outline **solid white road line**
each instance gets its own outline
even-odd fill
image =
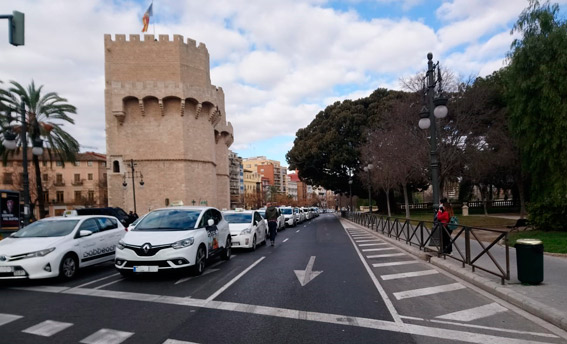
[[[391,250],[396,250],[396,248],[394,247],[389,247],[387,248],[377,248],[367,249],[363,249],[360,251],[365,252],[382,251]]]
[[[549,333],[532,332],[515,330],[503,328],[492,327],[479,325],[458,323],[453,322],[449,321],[445,321],[432,319],[426,319],[408,316],[401,316],[401,318],[409,320],[422,321],[432,323],[446,324],[455,326],[471,328],[504,332],[518,334],[525,334],[535,336],[545,337],[550,338],[559,338],[556,335]]]
[[[265,259],[265,256],[264,256],[260,258],[246,269],[243,271],[222,287],[213,294],[206,299],[206,301],[211,301],[213,300],[219,295],[223,292],[229,287],[237,281],[249,271],[253,268],[263,260]]]
[[[420,263],[420,261],[414,260],[409,260],[407,261],[392,262],[384,263],[376,263],[371,265],[374,267],[381,267],[394,266],[411,264],[415,264]]]
[[[459,283],[453,283],[451,284],[444,285],[433,287],[423,288],[393,293],[394,297],[398,300],[415,297],[430,295],[458,290],[467,288],[465,286]]]
[[[424,270],[422,271],[418,271],[412,272],[402,273],[383,275],[379,276],[384,280],[389,280],[406,278],[413,277],[418,277],[428,275],[436,274],[440,273],[436,270]]]
[[[391,253],[393,254],[388,254],[374,255],[370,255],[366,256],[368,259],[379,258],[396,257],[401,256],[405,256],[408,254],[402,253]]]
[[[102,329],[84,339],[80,341],[80,343],[89,344],[117,344],[121,343],[127,339],[135,333],[114,330],[108,329]]]
[[[83,289],[85,288],[73,289],[67,288],[64,293],[68,294],[89,296],[116,299],[142,301],[181,306],[221,310],[299,320],[319,322],[323,323],[356,327],[426,336],[436,340],[441,339],[481,344],[491,343],[508,344],[529,344],[544,343],[535,341],[481,334],[474,332],[466,332],[434,327],[400,323],[360,317],[354,317],[343,315],[304,311],[272,307],[251,305],[231,302],[211,301],[181,297],[168,296],[105,290]],[[37,291],[56,293],[55,289],[45,288],[33,288]],[[31,290],[31,288],[18,288],[24,290]],[[84,342],[80,343],[92,344]]]
[[[93,284],[100,281],[113,277],[120,275],[119,273],[115,273],[105,277],[101,278],[98,279],[90,282],[85,283],[76,287],[77,288],[82,288],[88,285]]]
[[[101,289],[105,287],[119,282],[123,280],[124,280],[124,278],[120,278],[120,279],[104,284],[96,287],[93,289]]]
[[[369,276],[373,282],[377,290],[381,296],[393,319],[396,324],[403,324],[403,323],[398,313],[388,295],[383,288],[378,280],[376,276],[362,255],[353,239],[349,237],[349,239],[353,245],[354,248],[367,272]]]
[[[19,319],[23,317],[18,315],[8,314],[0,313],[0,326],[11,322]]]
[[[505,312],[508,310],[497,303],[492,303],[486,305],[469,309],[434,317],[438,319],[459,321],[468,322],[487,317],[495,315],[499,313]]]
[[[72,323],[59,322],[50,320],[47,320],[43,322],[28,328],[22,331],[22,332],[36,335],[40,336],[49,337],[73,325]]]

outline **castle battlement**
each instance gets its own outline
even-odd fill
[[[206,46],[203,42],[197,45],[197,41],[190,38],[187,38],[186,44],[184,41],[184,37],[177,34],[173,35],[173,40],[170,41],[170,35],[159,34],[157,40],[153,34],[147,34],[143,35],[144,40],[140,40],[140,34],[134,34],[128,35],[129,40],[125,34],[116,34],[114,41],[111,34],[105,34],[104,37],[105,45],[115,43],[146,43],[153,44],[176,43],[180,43],[190,48],[204,51],[208,53]]]

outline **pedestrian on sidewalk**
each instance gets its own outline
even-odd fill
[[[271,244],[271,246],[274,246],[274,243],[277,232],[277,228],[278,210],[273,204],[269,203],[267,203],[267,208],[265,214],[266,215],[266,219],[268,222],[269,233]]]
[[[445,198],[441,200],[441,203],[437,215],[437,219],[441,225],[440,228],[442,235],[442,253],[447,254],[451,254],[452,248],[451,237],[449,233],[448,226],[450,219],[450,217],[454,215],[452,208]],[[450,210],[452,214],[449,213],[449,209]]]

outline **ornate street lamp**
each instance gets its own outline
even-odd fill
[[[430,129],[430,162],[432,178],[431,182],[433,191],[433,206],[434,212],[439,207],[439,157],[437,143],[436,119],[445,118],[448,112],[447,105],[447,99],[443,94],[441,73],[439,63],[434,64],[432,61],[433,56],[431,52],[427,54],[428,62],[428,69],[425,77],[423,90],[425,103],[420,113],[419,127],[422,129]],[[437,77],[434,73],[437,72]]]
[[[136,171],[135,168],[136,164],[132,158],[129,164],[128,164],[131,169],[131,172],[126,172],[124,175],[123,182],[122,184],[125,189],[128,185],[126,181],[127,177],[131,177],[132,183],[133,198],[134,206],[134,213],[137,213],[136,205],[135,184],[135,178],[137,175],[140,179],[139,185],[143,188],[144,184],[143,177],[142,173],[140,171]]]
[[[368,164],[368,165],[364,167],[364,171],[368,173],[368,182],[369,200],[369,212],[372,213],[372,208],[371,189],[371,177],[370,172],[372,168],[373,170],[373,164]]]
[[[29,185],[28,163],[27,152],[27,128],[25,104],[22,100],[20,108],[20,121],[21,125],[20,142],[22,149],[23,180],[24,216],[24,226],[28,226],[31,213],[30,212]],[[16,149],[18,145],[16,141],[17,136],[12,128],[17,124],[17,120],[11,118],[11,113],[8,111],[8,122],[10,123],[10,127],[4,132],[4,139],[3,144],[6,149],[11,150]],[[32,138],[32,142],[33,146],[32,150],[32,154],[39,156],[43,154],[43,141],[39,138]],[[38,126],[37,122],[35,122],[31,125]],[[39,133],[39,129],[34,132]]]
[[[352,203],[352,186],[353,180],[351,179],[350,178],[348,182],[349,184],[349,195],[350,203],[350,207],[349,211],[353,212]]]

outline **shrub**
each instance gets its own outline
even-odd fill
[[[539,202],[533,202],[528,205],[528,217],[534,227],[543,231],[567,231],[567,196],[554,196]]]

